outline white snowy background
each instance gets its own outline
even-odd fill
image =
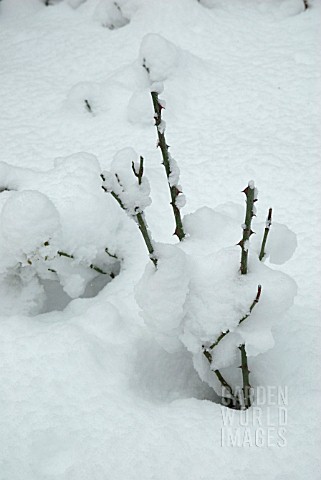
[[[0,480],[232,480],[298,480],[319,478],[317,426],[320,420],[320,219],[320,37],[321,1],[309,0],[310,8],[305,11],[302,0],[121,0],[52,0],[48,7],[42,0],[1,0],[0,5]],[[223,328],[235,326],[255,297],[258,278],[262,280],[263,290],[260,304],[240,333],[248,345],[252,385],[288,386],[289,397],[285,447],[221,447],[222,409],[213,390],[219,386],[205,376],[199,349],[203,341],[214,340]],[[141,63],[145,58],[151,81],[164,84],[166,137],[180,169],[180,181],[187,202],[182,211],[189,238],[177,246],[165,175],[156,138],[148,81]],[[101,188],[100,172],[114,172],[119,168],[129,189],[128,206],[134,196],[145,213],[160,259],[156,274],[136,225]],[[252,178],[259,190],[249,277],[240,286],[236,277],[240,253],[241,224],[244,220],[244,188]],[[269,257],[264,265],[254,259],[269,206],[273,208],[273,222],[268,243]],[[126,178],[136,154],[145,157],[144,185],[140,190]],[[239,342],[233,335],[217,359],[220,368],[231,364],[230,350]],[[101,276],[92,266],[107,273]]]

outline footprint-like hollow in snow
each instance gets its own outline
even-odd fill
[[[131,380],[131,388],[140,396],[161,403],[168,403],[180,399],[195,398],[201,400],[208,400],[218,404],[220,400],[212,388],[202,381],[193,366],[192,357],[188,351],[183,347],[178,351],[174,353],[168,353],[152,338],[148,336],[143,339],[138,340],[136,347],[136,356],[132,365]]]

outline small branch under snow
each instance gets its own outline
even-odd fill
[[[248,318],[251,314],[253,309],[256,305],[259,302],[262,290],[262,286],[258,285],[257,293],[255,298],[252,303],[247,314],[242,317],[238,324],[239,325]],[[226,330],[226,331],[221,333],[217,339],[209,348],[209,350],[213,350],[226,335],[230,333],[230,330]]]
[[[225,379],[219,370],[214,370],[214,373],[224,389],[230,394],[231,398],[228,398],[224,397],[224,405],[229,407],[231,408],[240,409],[240,405],[237,397],[234,393],[232,388],[229,384]]]
[[[92,110],[91,106],[88,100],[86,99],[84,100],[85,106],[86,108],[89,113],[93,113]]]
[[[239,325],[248,318],[251,314],[254,307],[256,306],[260,299],[262,290],[262,286],[260,285],[258,285],[257,293],[255,298],[251,305],[248,313],[239,321]]]
[[[157,259],[155,255],[152,238],[150,234],[144,214],[138,206],[134,208],[134,213],[129,212],[128,209],[118,194],[113,191],[110,187],[110,185],[108,189],[105,185],[102,185],[102,189],[107,193],[109,193],[113,196],[120,206],[128,215],[134,219],[138,226],[143,238],[149,253],[149,256],[155,267],[157,267]],[[138,168],[136,167],[135,162],[132,162],[132,170],[134,174],[138,181],[138,185],[141,186],[143,177],[144,169],[144,158],[140,155],[140,160]],[[121,187],[123,193],[125,192],[119,177],[117,173],[115,173],[114,176],[116,180],[119,187]],[[105,176],[102,174],[101,175],[103,182],[107,182]],[[106,249],[106,253],[110,254]]]
[[[105,275],[109,275],[112,278],[114,278],[114,274],[112,273],[108,273],[104,271],[99,267],[93,264],[91,264],[90,263],[89,268],[92,269],[98,273]],[[75,259],[74,255],[66,253],[67,252],[61,251],[57,251],[57,255],[61,257],[67,257],[65,258]],[[48,270],[53,271],[52,269],[48,269]],[[107,250],[106,248],[105,251]],[[113,257],[116,258],[118,257]]]
[[[250,395],[249,372],[246,352],[244,343],[239,348],[241,352],[241,365],[243,381],[244,408],[248,408],[251,405],[250,400]],[[224,388],[226,388],[232,397],[233,402],[231,403],[236,407],[234,408],[240,409],[241,407],[238,400],[235,396],[231,387],[226,381],[218,369],[214,369],[216,370],[212,370],[221,383]],[[213,357],[213,350],[219,343],[231,330],[227,330],[226,332],[222,332],[218,338],[209,348],[203,347],[203,353],[211,366]],[[247,319],[251,315],[252,311],[259,301],[261,296],[262,289],[261,285],[258,285],[257,293],[255,298],[252,303],[247,314],[242,317],[238,324],[239,325]]]
[[[71,254],[69,254],[65,252],[61,251],[57,251],[57,254],[60,256],[66,257],[72,259],[74,259],[74,256]]]
[[[107,247],[105,249],[106,254],[111,257],[115,259],[118,259],[117,255],[113,254],[110,253]]]
[[[240,409],[239,401],[234,393],[232,388],[226,380],[218,369],[214,369],[216,370],[212,370],[221,384],[224,389],[229,393],[230,397],[231,398],[228,398],[224,397],[224,405],[230,407],[234,406],[233,407],[237,409]],[[203,353],[204,355],[207,359],[210,365],[212,362],[212,357],[211,353],[207,350],[203,348]],[[222,399],[223,401],[223,396]]]

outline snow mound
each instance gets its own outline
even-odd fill
[[[71,7],[76,9],[77,8],[81,5],[87,1],[88,0],[66,0],[67,4],[69,4]]]
[[[151,264],[147,266],[144,274],[136,289],[136,299],[138,303],[142,308],[142,315],[146,324],[150,327],[156,339],[165,350],[169,352],[173,352],[181,349],[181,344],[179,340],[179,336],[181,329],[181,324],[184,318],[184,305],[186,297],[188,293],[189,283],[188,265],[186,260],[186,256],[180,248],[172,245],[163,245],[157,244],[156,253],[158,260],[157,271]]]
[[[60,230],[60,221],[58,211],[48,197],[38,191],[26,190],[19,192],[15,192],[7,200],[2,210],[0,219],[1,223],[1,234],[7,245],[8,250],[18,250],[19,254],[25,253],[28,254],[45,243],[50,241],[54,234]]]
[[[304,12],[305,8],[303,0],[284,0],[278,5],[278,9],[275,13],[275,17],[280,20],[300,14]]]
[[[101,25],[111,30],[117,29],[123,27],[129,23],[129,19],[124,14],[122,8],[126,1],[122,0],[118,0],[117,2],[113,0],[101,0],[97,6],[94,13],[94,20],[98,21]]]
[[[1,281],[7,290],[13,287],[13,292],[2,306],[7,314],[10,310],[10,298],[14,298],[18,287],[21,291],[27,284],[24,279],[31,275],[39,278],[33,280],[35,286],[38,280],[44,286],[53,281],[59,283],[69,298],[75,298],[85,294],[87,288],[99,275],[105,275],[108,280],[119,271],[119,262],[116,257],[118,231],[121,221],[119,210],[112,199],[104,193],[101,187],[100,166],[95,156],[83,152],[68,157],[56,159],[54,168],[46,172],[38,172],[31,169],[13,167],[3,162],[0,163],[0,173],[2,181],[0,199],[0,216],[1,220],[0,245],[3,253],[0,263]],[[29,305],[32,305],[31,285],[25,293]],[[33,299],[37,298],[39,287],[33,289]],[[22,311],[26,314],[28,309],[22,300]],[[58,310],[59,306],[58,298],[63,293],[56,290]],[[30,270],[33,274],[24,273]],[[33,307],[29,313],[35,312]],[[102,288],[104,283],[99,282]]]
[[[297,246],[297,239],[296,234],[285,225],[273,221],[270,230],[265,249],[265,255],[264,260],[269,259],[270,263],[278,265],[284,264],[286,262],[293,256]],[[256,252],[260,252],[261,242],[261,235],[255,235],[252,241],[252,247]],[[255,223],[255,230],[258,232],[263,232],[265,225],[261,223]]]
[[[212,9],[212,8],[219,7],[221,5],[219,1],[220,0],[198,0],[199,3],[205,7]]]
[[[141,45],[139,55],[140,63],[147,69],[151,82],[163,82],[173,73],[178,64],[179,59],[179,55],[177,47],[160,35],[156,34],[148,34],[144,36]]]
[[[106,109],[103,92],[101,87],[99,84],[92,82],[80,82],[73,86],[70,90],[67,97],[66,105],[68,109],[78,113],[83,113],[95,115],[95,113]]]
[[[297,290],[295,282],[286,274],[271,269],[259,260],[257,252],[250,243],[249,254],[248,275],[241,275],[240,270],[241,249],[236,243],[236,235],[240,235],[240,207],[229,203],[214,210],[204,207],[184,218],[184,225],[189,236],[177,246],[157,245],[159,260],[156,271],[151,265],[147,266],[144,274],[136,289],[136,299],[142,310],[142,315],[146,324],[151,330],[155,338],[165,350],[170,352],[185,347],[192,353],[195,367],[201,378],[219,391],[216,379],[210,373],[210,366],[204,355],[204,348],[211,348],[222,332],[229,332],[212,351],[211,369],[226,368],[232,366],[235,362],[238,347],[242,344],[246,345],[248,357],[255,356],[273,347],[272,327],[292,305]],[[257,295],[259,284],[262,292],[257,304],[251,314],[250,309]],[[293,254],[295,235],[283,226],[279,233],[287,232],[293,241],[291,248]],[[282,253],[275,259],[281,262],[286,259]]]
[[[262,2],[258,4],[258,11],[265,16],[270,15],[274,20],[281,21],[303,13],[305,10],[304,0],[274,0],[269,2]]]
[[[203,251],[211,252],[214,244],[218,248],[222,248],[228,245],[237,244],[240,239],[240,220],[244,215],[242,206],[231,202],[229,202],[218,206],[214,209],[207,207],[202,207],[192,214],[185,215],[183,220],[186,233],[189,235],[189,241],[187,245],[188,251],[192,251],[193,247],[198,250],[200,243]]]
[[[147,126],[154,125],[154,113],[150,96],[149,90],[145,89],[135,91],[131,97],[128,103],[127,112],[127,117],[130,123],[135,124],[139,124],[143,126]]]
[[[150,191],[150,187],[147,178],[143,177],[138,182],[138,177],[140,169],[140,162],[137,153],[131,148],[124,148],[115,155],[111,165],[110,171],[103,171],[104,185],[105,189],[117,196],[123,206],[130,215],[134,216],[138,213],[143,212],[145,208],[151,204]]]

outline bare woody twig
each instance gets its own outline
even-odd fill
[[[241,261],[241,274],[247,274],[248,264],[248,254],[249,242],[250,236],[254,233],[251,229],[251,225],[252,219],[254,215],[254,204],[257,200],[255,197],[255,189],[254,182],[250,181],[248,185],[244,190],[246,197],[246,212],[245,221],[243,227],[243,237],[239,244],[242,250]]]
[[[221,384],[224,389],[229,393],[230,397],[231,398],[228,398],[224,397],[224,405],[229,406],[235,406],[235,408],[238,408],[238,400],[234,393],[232,388],[228,382],[226,380],[218,369],[214,369],[216,370],[212,370]],[[207,350],[203,348],[203,353],[204,355],[207,359],[210,365],[212,362],[212,357],[211,353]],[[223,396],[222,399],[223,401]]]
[[[157,129],[158,139],[158,146],[160,147],[163,159],[163,164],[165,168],[167,178],[170,191],[171,199],[171,204],[173,211],[175,220],[176,228],[174,234],[178,237],[181,242],[185,236],[185,234],[183,226],[179,207],[177,205],[177,198],[181,192],[177,185],[171,183],[170,176],[172,172],[171,167],[171,158],[169,152],[169,146],[166,141],[165,135],[165,131],[163,127],[161,113],[163,108],[160,102],[159,103],[158,92],[152,91],[151,93],[155,115],[155,125]]]
[[[153,263],[156,268],[157,266],[157,260],[154,249],[152,239],[150,235],[145,217],[143,212],[137,211],[133,216],[134,219],[138,226],[143,238],[149,253],[150,258]],[[134,163],[132,163],[132,169],[135,176],[137,177],[139,185],[141,185],[144,169],[143,162],[145,161],[141,155],[140,159],[140,163],[138,172],[136,171]],[[115,199],[123,210],[126,211],[126,207],[123,203],[119,196],[113,191],[107,190],[106,186],[102,186],[102,189],[106,192],[111,194]],[[119,176],[115,174],[118,183],[120,184]],[[105,181],[105,177],[101,174],[102,181]]]
[[[241,353],[241,365],[240,367],[242,371],[243,386],[242,391],[243,391],[244,405],[245,409],[249,408],[251,405],[251,386],[249,380],[249,375],[250,371],[248,367],[248,361],[245,346],[245,344],[243,344],[238,347]]]
[[[88,100],[86,98],[84,101],[86,110],[90,113],[94,113],[92,111],[92,108]]]
[[[254,233],[251,228],[252,217],[255,215],[254,210],[254,204],[257,200],[255,186],[253,181],[250,181],[244,191],[246,198],[246,209],[245,222],[243,226],[243,237],[240,244],[242,250],[241,259],[241,266],[240,270],[242,275],[247,274],[248,270],[248,258],[249,242],[250,236]],[[251,404],[250,399],[250,390],[248,361],[245,344],[241,344],[239,348],[241,352],[241,364],[243,384],[243,388],[244,404],[245,408],[249,408]],[[261,290],[261,286],[259,286],[257,295],[252,305],[252,310],[260,298]],[[249,317],[245,316],[246,317],[240,320],[243,321]]]
[[[136,171],[134,162],[132,162],[132,169],[134,174],[138,179],[138,184],[141,185],[142,181],[142,179],[144,171],[144,164],[143,166],[144,159],[141,155],[140,157],[140,161],[139,168],[138,172]]]
[[[90,264],[89,267],[98,273],[105,275],[109,275],[112,279],[113,278],[116,276],[111,272],[112,273],[108,273],[104,271],[99,267],[93,264]],[[66,253],[67,252],[61,251],[57,251],[57,253],[60,257],[64,257],[72,259],[76,258],[74,256],[74,255]],[[116,257],[114,256],[114,258],[118,258]],[[52,271],[54,270],[48,269]],[[107,250],[106,248],[105,251]]]
[[[177,203],[178,196],[182,193],[179,188],[178,185],[173,183],[171,177],[172,171],[172,167],[171,163],[173,160],[170,155],[169,150],[169,146],[166,141],[165,134],[165,124],[162,120],[162,109],[164,108],[159,100],[158,92],[152,90],[151,94],[154,111],[155,125],[157,130],[158,140],[158,145],[161,150],[164,166],[170,191],[171,201],[171,205],[173,210],[176,228],[174,234],[177,235],[180,241],[184,239],[185,235],[179,207]],[[150,70],[147,66],[143,58],[143,67],[149,76]]]
[[[244,344],[239,347],[241,351],[241,358],[242,364],[240,368],[242,368],[243,384],[244,405],[247,409],[250,405],[250,398],[249,373],[245,346]],[[239,401],[235,395],[232,388],[226,381],[218,369],[213,370],[213,371],[223,387],[228,391],[232,398],[230,404],[226,402],[226,398],[224,403],[228,406],[235,406],[235,408],[241,408]],[[211,365],[213,359],[212,354],[213,354],[213,350],[218,344],[230,331],[228,329],[226,332],[222,332],[216,341],[207,349],[203,346],[203,353]],[[251,305],[248,313],[242,317],[243,318],[239,321],[239,325],[244,321],[251,315],[252,311],[255,306],[259,301],[261,294],[262,288],[259,284],[256,296]]]
[[[252,311],[255,306],[259,301],[261,295],[262,287],[261,285],[258,285],[257,293],[255,298],[252,303],[247,314],[242,317],[238,324],[239,325],[244,321],[251,315]],[[208,349],[213,350],[225,336],[229,333],[230,333],[230,330],[226,330],[225,332],[221,332],[221,333],[217,339]]]
[[[259,256],[259,260],[261,261],[264,259],[265,255],[265,249],[268,236],[272,222],[272,208],[270,208],[268,212],[268,215],[266,221],[266,226],[265,228],[261,246],[261,248]]]
[[[106,246],[105,250],[106,254],[112,258],[117,259],[118,259],[117,255],[110,253],[108,248]]]

